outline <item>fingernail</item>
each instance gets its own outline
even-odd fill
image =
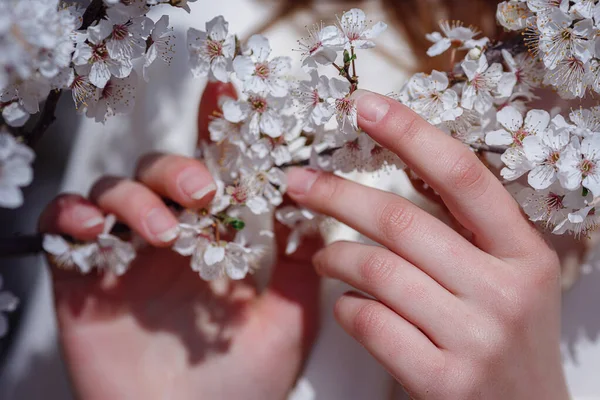
[[[98,226],[104,223],[104,217],[99,211],[95,209],[90,207],[80,206],[75,209],[74,214],[75,218],[77,219],[83,228],[87,229]]]
[[[159,240],[166,243],[172,241],[178,236],[179,230],[177,223],[171,213],[167,209],[161,208],[155,208],[147,214],[145,222],[149,231]]]
[[[178,185],[183,192],[193,200],[199,200],[203,198],[211,192],[217,190],[216,185],[212,182],[208,183],[205,175],[202,171],[196,168],[190,168],[180,173],[178,180]]]
[[[311,169],[294,167],[290,168],[286,171],[287,176],[288,192],[298,194],[304,194],[308,192],[311,188],[318,177],[319,176],[319,172]]]
[[[385,97],[365,90],[358,90],[353,93],[351,97],[356,103],[357,110],[359,117],[369,122],[376,123],[382,120],[389,110],[390,106],[389,102],[387,101]]]

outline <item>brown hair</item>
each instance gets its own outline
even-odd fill
[[[439,21],[444,20],[460,20],[467,26],[472,25],[478,28],[485,37],[496,38],[502,33],[495,21],[495,16],[497,5],[501,0],[382,0],[383,5],[387,9],[390,16],[389,20],[394,23],[396,29],[402,32],[411,48],[419,63],[417,69],[421,71],[428,71],[434,69],[448,69],[448,60],[443,57],[430,58],[426,56],[426,50],[432,44],[425,38],[425,34],[435,31],[439,31]],[[320,4],[327,2],[335,6],[339,5],[340,10],[347,9],[354,6],[360,7],[371,1],[367,0],[287,0],[282,2],[278,17],[282,18],[298,10],[313,8]],[[266,23],[260,30],[267,28],[269,23]]]

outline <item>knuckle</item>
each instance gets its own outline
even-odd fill
[[[486,318],[476,328],[472,328],[471,340],[469,344],[470,354],[472,359],[480,370],[486,371],[493,366],[498,365],[507,354],[511,343],[512,331],[503,323],[494,318]]]
[[[359,341],[367,340],[376,336],[384,329],[385,324],[381,306],[377,303],[373,301],[369,301],[358,309],[352,321],[352,328]]]
[[[388,203],[384,206],[377,219],[377,227],[379,232],[384,239],[390,241],[394,241],[404,235],[408,235],[414,221],[415,216],[414,212],[409,205],[398,201],[393,201]]]
[[[484,167],[474,154],[467,150],[452,166],[449,171],[449,181],[455,189],[466,191],[469,191],[469,195],[472,197],[477,197],[485,192],[489,184],[485,168]]]
[[[528,303],[531,301],[532,293],[528,290],[519,276],[515,275],[513,271],[509,271],[504,273],[496,273],[489,279],[493,280],[487,284],[485,288],[488,295],[488,307],[490,320],[492,324],[499,326],[499,331],[504,331],[504,333],[515,333],[521,330],[525,327],[530,312]]]
[[[512,286],[508,286],[498,290],[499,301],[498,302],[497,317],[502,326],[514,330],[521,327],[526,319],[527,312],[526,299],[527,294],[516,285]]]
[[[384,255],[382,251],[374,250],[366,257],[364,261],[360,263],[359,270],[359,275],[361,280],[368,285],[377,287],[387,282],[392,276],[395,269],[395,265],[389,256]]]

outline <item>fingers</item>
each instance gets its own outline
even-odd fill
[[[313,210],[333,217],[388,248],[422,270],[453,293],[458,294],[459,288],[463,288],[476,277],[476,272],[467,265],[486,265],[479,259],[486,257],[484,253],[473,246],[464,238],[443,223],[408,201],[396,195],[367,187],[331,174],[315,172],[307,169],[295,168],[288,171],[288,194],[298,203]]]
[[[121,178],[111,177],[104,177],[95,184],[90,193],[91,200],[107,213],[113,214],[141,236],[152,245],[158,247],[165,247],[172,243],[178,233],[178,221],[159,196],[141,183]]]
[[[448,349],[456,340],[455,329],[459,329],[462,322],[457,316],[462,315],[463,303],[421,270],[384,248],[362,244],[347,242],[337,242],[330,245],[315,255],[314,262],[317,271],[327,277],[341,280],[356,288],[373,296],[411,323],[420,329],[437,345]],[[448,321],[454,321],[451,325]]]
[[[210,136],[208,128],[210,122],[214,116],[215,112],[220,111],[220,102],[226,97],[237,99],[237,94],[235,88],[231,83],[213,82],[208,82],[204,91],[199,105],[198,122],[198,141],[204,140],[208,140]]]
[[[182,156],[154,153],[142,157],[139,162],[135,174],[138,180],[160,195],[171,199],[187,208],[198,209],[206,206],[212,199],[217,188],[207,168],[198,160]]]
[[[458,221],[475,235],[477,245],[491,254],[502,257],[512,257],[519,256],[533,248],[541,240],[534,233],[534,228],[523,218],[517,203],[493,175],[466,146],[429,124],[408,108],[398,102],[380,95],[360,90],[352,94],[357,104],[359,126],[377,141],[397,154],[402,160],[439,193],[450,210],[454,214]]]
[[[104,222],[104,216],[102,212],[98,207],[88,200],[79,195],[73,194],[64,194],[55,198],[45,209],[42,213],[39,222],[39,228],[40,232],[65,234],[79,240],[92,240],[102,231]]]
[[[335,316],[342,328],[358,341],[410,392],[415,392],[418,388],[429,387],[438,380],[444,367],[444,354],[420,330],[379,302],[357,294],[346,294],[337,301],[334,312]]]

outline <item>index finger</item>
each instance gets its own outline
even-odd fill
[[[359,126],[375,140],[395,153],[413,170],[439,193],[447,207],[462,225],[473,233],[476,243],[482,250],[499,257],[518,257],[525,256],[539,245],[540,239],[533,227],[523,216],[517,203],[494,176],[468,147],[428,123],[407,107],[396,101],[387,97],[358,89],[353,95],[357,106]]]

